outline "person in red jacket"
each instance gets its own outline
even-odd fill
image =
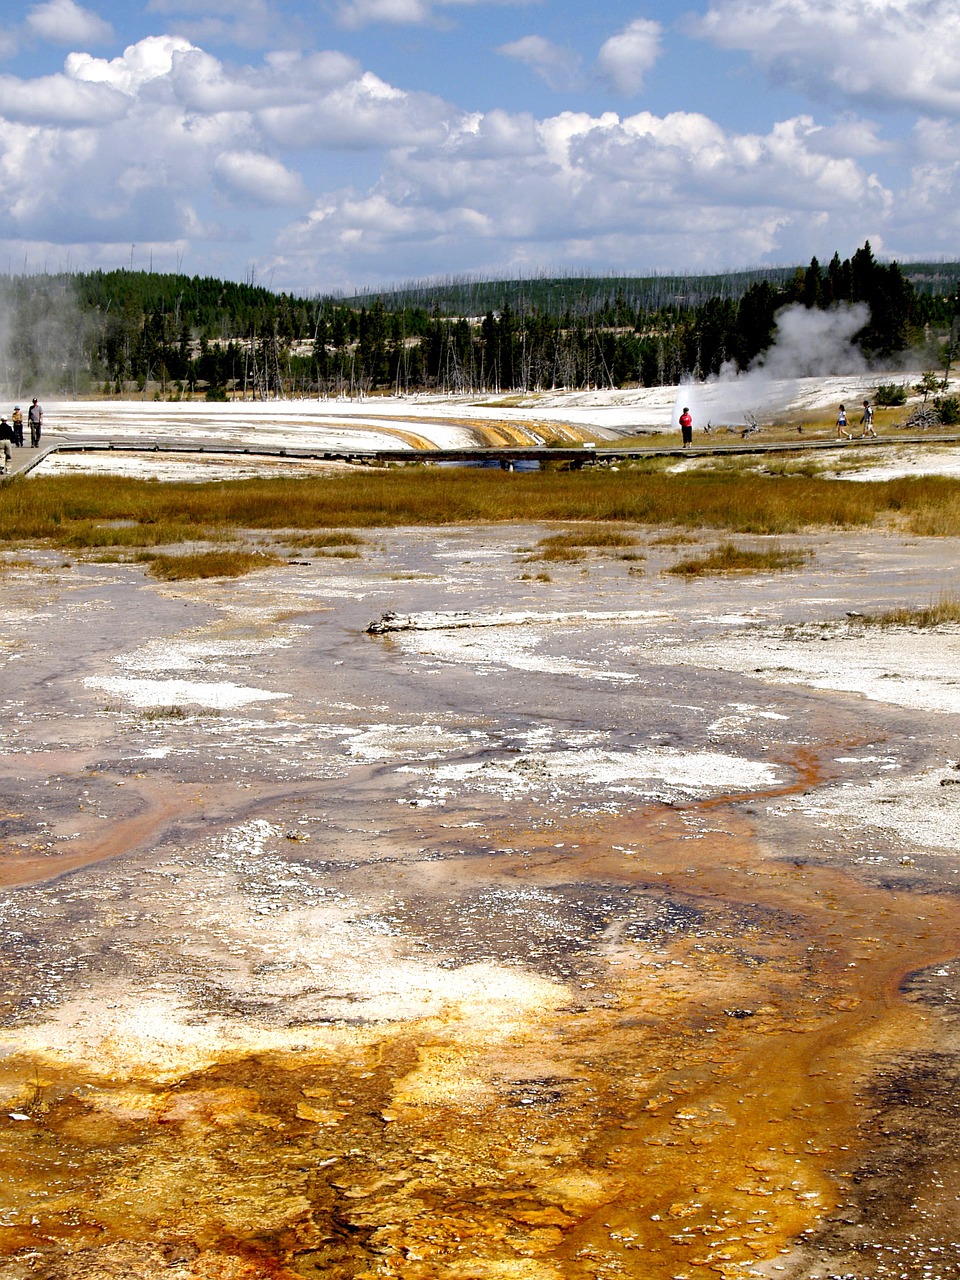
[[[682,443],[684,448],[692,443],[693,433],[693,421],[688,407],[685,406],[679,420],[679,424],[681,428]]]

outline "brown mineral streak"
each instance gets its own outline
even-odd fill
[[[776,1255],[841,1201],[840,1181],[855,1161],[865,1081],[879,1057],[931,1038],[921,1015],[897,997],[905,974],[958,953],[960,916],[954,899],[873,889],[837,871],[767,856],[733,796],[675,807],[650,805],[633,813],[568,820],[550,833],[564,848],[539,845],[529,826],[510,831],[512,882],[540,886],[602,880],[704,912],[704,927],[680,932],[656,950],[641,939],[609,937],[600,948],[602,998],[570,987],[568,1003],[520,1019],[500,1035],[476,1033],[460,1010],[419,1022],[328,1032],[327,1050],[228,1059],[175,1085],[101,1078],[96,1065],[6,1061],[2,1083],[20,1079],[31,1128],[3,1120],[2,1171],[14,1180],[18,1225],[0,1225],[3,1254],[62,1242],[69,1252],[46,1276],[84,1275],[83,1249],[119,1249],[111,1275],[122,1272],[123,1249],[137,1244],[133,1275],[197,1278],[288,1276],[560,1280],[616,1273],[653,1279],[714,1274],[735,1278]],[[168,822],[177,805],[144,789],[151,807],[87,847],[74,866],[137,845]],[[795,790],[816,784],[820,767],[812,754],[795,761]],[[494,879],[505,872],[473,859],[462,873]],[[690,819],[709,814],[711,826],[691,837]]]
[[[142,803],[142,811],[131,817],[111,822],[102,835],[75,838],[67,852],[28,854],[12,851],[8,845],[0,846],[0,887],[10,888],[44,883],[75,870],[127,854],[156,842],[167,825],[186,810],[186,802],[177,794],[177,790],[158,782],[141,780],[127,783],[128,791],[135,791]]]

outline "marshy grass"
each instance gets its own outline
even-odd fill
[[[117,545],[146,547],[228,539],[241,530],[289,532],[502,523],[573,522],[676,527],[677,533],[702,528],[742,534],[792,534],[813,528],[851,529],[883,522],[920,536],[960,536],[960,478],[920,476],[855,484],[809,475],[770,476],[717,470],[679,473],[590,469],[575,472],[508,473],[483,469],[365,468],[358,472],[317,477],[274,477],[195,484],[92,475],[16,478],[0,491],[0,537],[6,545],[43,542],[72,550]],[[568,543],[569,549],[615,543]]]
[[[171,581],[222,578],[236,578],[257,570],[285,563],[281,558],[270,554],[232,550],[212,550],[175,555],[159,554],[145,554],[138,558],[147,564],[149,573],[162,581]]]
[[[878,614],[865,614],[858,620],[865,624],[882,627],[932,628],[946,624],[960,624],[960,596],[948,595],[926,606],[916,607],[901,606]]]
[[[154,707],[146,709],[141,713],[141,717],[144,721],[151,722],[169,720],[184,720],[187,714],[179,704]]]
[[[640,541],[636,536],[612,529],[600,527],[593,527],[576,531],[553,534],[539,540],[530,558],[549,562],[582,561],[586,556],[586,548],[613,550],[640,546]]]
[[[286,543],[295,548],[322,550],[339,549],[345,548],[359,551],[360,548],[369,544],[369,540],[349,531],[336,530],[312,534],[291,536],[284,539]]]
[[[741,574],[779,572],[801,568],[813,554],[805,550],[774,548],[741,548],[731,543],[724,543],[703,556],[683,560],[663,570],[666,573],[690,578],[722,574]]]
[[[685,545],[695,545],[701,540],[697,537],[686,533],[676,533],[674,534],[664,535],[651,540],[650,547],[667,547]]]

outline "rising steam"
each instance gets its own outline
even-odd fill
[[[8,415],[14,404],[28,401],[32,396],[57,395],[75,396],[88,389],[90,318],[83,315],[78,307],[70,276],[39,276],[0,277],[0,410]]]
[[[746,372],[739,372],[731,365],[725,366],[718,377],[702,383],[686,383],[679,388],[673,416],[675,425],[684,406],[690,407],[696,426],[733,424],[742,425],[747,414],[768,418],[785,409],[795,397],[797,379],[863,372],[867,366],[863,353],[853,344],[853,338],[870,320],[869,308],[863,302],[822,311],[797,304],[778,312],[773,341],[768,349],[761,353]]]

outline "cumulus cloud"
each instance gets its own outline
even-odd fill
[[[110,24],[91,11],[78,5],[74,0],[47,0],[30,9],[26,16],[25,25],[32,35],[48,42],[64,45],[75,44],[102,44],[110,42],[114,37],[113,29]]]
[[[624,96],[634,96],[643,86],[644,78],[660,56],[662,28],[658,22],[642,18],[630,22],[622,32],[609,38],[602,46],[597,59],[597,71]]]
[[[286,105],[269,107],[259,113],[258,119],[266,135],[279,145],[287,145],[294,139],[299,146],[328,148],[336,150],[438,145],[446,135],[451,119],[459,115],[434,95],[410,93],[391,86],[369,71],[306,100],[294,98]]]
[[[560,112],[548,118],[500,109],[468,112],[434,95],[393,85],[338,51],[275,50],[256,65],[230,65],[182,35],[141,39],[113,58],[70,52],[61,74],[36,80],[0,77],[0,182],[9,196],[0,209],[0,249],[22,256],[24,242],[83,246],[84,261],[98,261],[118,244],[185,246],[204,239],[204,269],[239,273],[228,246],[249,237],[261,253],[275,235],[274,261],[278,286],[319,289],[452,271],[500,272],[550,266],[573,269],[715,269],[768,259],[801,261],[861,243],[865,234],[904,257],[903,246],[953,253],[960,226],[960,123],[928,120],[918,126],[911,147],[910,200],[871,170],[875,155],[892,164],[873,124],[851,113],[825,126],[805,113],[750,132],[729,130],[697,112]]]
[[[65,75],[52,75],[27,81],[11,76],[0,76],[0,113],[6,121],[22,121],[34,124],[61,124],[67,126],[97,126],[118,120],[126,114],[129,107],[129,99],[106,84],[85,84]]]
[[[852,228],[866,216],[880,223],[891,207],[891,193],[853,161],[823,154],[810,145],[818,130],[807,116],[783,122],[764,134],[730,134],[699,113],[616,115],[565,112],[544,121],[506,115],[464,117],[442,145],[407,150],[370,191],[327,194],[308,216],[290,226],[280,242],[282,259],[310,263],[323,274],[347,262],[377,278],[396,270],[415,231],[421,255],[456,245],[452,258],[461,270],[510,269],[533,261],[633,269],[646,260],[688,267],[759,261],[780,245],[805,238],[811,225],[830,217],[834,226]]]
[[[214,174],[221,189],[233,200],[260,206],[286,206],[302,204],[306,196],[306,188],[301,176],[289,170],[275,158],[255,151],[234,151],[222,153],[215,161]]]
[[[182,244],[187,238],[234,239],[252,234],[244,221],[279,207],[307,210],[312,200],[306,171],[310,152],[339,149],[401,152],[406,147],[435,152],[464,115],[432,95],[408,93],[363,70],[355,60],[337,52],[273,52],[259,67],[230,67],[182,37],[154,36],[138,42],[110,60],[84,53],[70,53],[62,74],[30,80],[0,76],[0,181],[11,196],[0,211],[0,237],[90,245],[123,242]]]
[[[194,47],[185,38],[164,36],[146,38],[126,48],[122,55],[111,60],[96,58],[86,53],[71,53],[65,61],[65,74],[78,81],[109,85],[125,94],[134,95],[150,82],[160,80],[169,76],[179,55],[194,52]]]
[[[558,90],[574,87],[579,78],[580,58],[574,51],[558,45],[541,35],[529,35],[497,47],[497,52],[507,57],[521,62],[529,67],[552,88]]]
[[[690,30],[727,49],[745,50],[774,77],[800,89],[820,95],[891,105],[908,104],[928,112],[960,114],[960,61],[955,54],[960,42],[960,7],[952,0],[833,0],[715,0],[703,17],[689,21]]]

